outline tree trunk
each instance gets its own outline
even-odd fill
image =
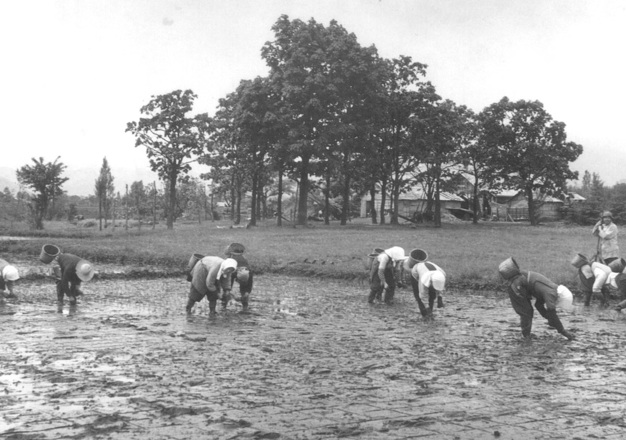
[[[435,180],[435,208],[434,223],[435,227],[442,227],[441,218],[441,213],[440,190],[440,170],[438,167],[436,171],[437,174]]]
[[[98,208],[99,226],[99,231],[102,231],[102,199],[100,195],[98,198],[99,203],[98,204]]]
[[[372,224],[377,224],[377,212],[375,206],[375,200],[376,192],[375,183],[372,183],[371,187],[370,188],[370,197],[371,203],[370,214],[372,222]]]
[[[324,221],[325,225],[329,225],[330,205],[330,188],[331,178],[330,174],[327,174],[326,178],[324,196]]]
[[[258,171],[254,170],[252,177],[252,181],[251,208],[251,216],[250,220],[249,225],[256,226],[257,210],[258,188]]]
[[[528,209],[530,224],[535,227],[538,223],[535,214],[535,208],[534,197],[533,193],[532,188],[526,188],[526,190],[525,190],[528,202]]]
[[[278,184],[277,207],[277,217],[276,221],[277,226],[282,226],[282,201],[283,189],[283,185],[282,166],[280,166],[278,173]]]
[[[238,225],[241,223],[241,214],[242,194],[241,187],[239,187],[236,191],[236,203],[235,224]]]
[[[478,190],[479,180],[477,176],[475,174],[474,178],[473,199],[473,224],[477,224],[478,222],[479,203],[478,194]]]
[[[176,187],[177,173],[171,173],[169,177],[169,207],[167,219],[167,230],[173,230],[174,226],[174,219],[176,203]]]
[[[390,224],[397,225],[399,224],[398,218],[399,210],[399,189],[396,184],[392,184],[392,213],[391,217]]]
[[[386,188],[387,184],[386,179],[383,179],[381,183],[381,196],[380,213],[379,211],[380,217],[380,224],[382,225],[386,223],[385,218],[385,212],[386,196],[387,196],[386,192]]]
[[[299,225],[306,225],[307,218],[308,204],[308,190],[309,186],[308,177],[308,173],[309,157],[303,157],[302,160],[300,172],[300,179],[299,198],[298,202],[297,223]]]
[[[347,224],[347,220],[350,213],[350,179],[347,172],[344,177],[343,196],[342,210],[341,219],[341,225],[343,226]]]

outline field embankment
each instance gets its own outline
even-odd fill
[[[36,263],[43,244],[55,244],[65,252],[74,253],[99,264],[127,265],[135,268],[156,267],[172,275],[182,274],[191,254],[222,255],[227,245],[232,242],[239,242],[247,246],[246,256],[255,270],[260,273],[276,273],[349,279],[365,279],[364,262],[374,247],[402,246],[408,252],[415,248],[425,249],[432,260],[444,268],[448,274],[450,287],[491,289],[500,284],[496,266],[506,258],[513,255],[523,269],[540,272],[557,282],[575,289],[577,285],[576,271],[569,263],[577,251],[590,256],[595,251],[596,239],[587,228],[550,224],[533,228],[527,224],[487,222],[476,225],[464,222],[445,224],[440,229],[429,226],[377,226],[360,219],[346,226],[313,224],[308,227],[277,227],[270,223],[251,228],[229,228],[227,222],[179,223],[172,232],[161,228],[126,229],[119,227],[114,230],[100,231],[78,227],[67,223],[46,223],[47,230],[36,234],[3,230],[2,235],[29,235],[28,239],[0,239],[0,258],[18,258]],[[135,269],[135,273],[145,275],[145,271]]]

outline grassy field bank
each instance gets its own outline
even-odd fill
[[[317,223],[304,227],[286,226],[279,228],[270,223],[252,228],[230,228],[228,222],[178,223],[172,232],[160,227],[154,230],[147,228],[141,230],[120,228],[100,232],[92,228],[82,228],[66,223],[46,223],[46,230],[26,239],[4,239],[0,241],[0,258],[10,259],[16,257],[36,260],[43,244],[57,244],[63,251],[77,254],[96,263],[156,266],[175,272],[182,272],[191,254],[222,255],[225,248],[231,242],[241,242],[247,247],[246,256],[255,270],[262,273],[279,273],[352,279],[365,278],[364,261],[374,247],[402,246],[408,253],[412,248],[426,249],[431,259],[448,271],[450,286],[476,288],[492,288],[500,283],[496,266],[506,258],[513,255],[522,268],[543,273],[555,281],[575,288],[577,284],[576,272],[569,262],[577,251],[589,255],[595,252],[596,240],[588,228],[564,226],[556,224],[534,227],[525,224],[489,222],[474,225],[464,222],[444,224],[442,228],[426,226],[381,226],[369,224],[369,220],[360,219],[344,227],[334,224],[327,226]],[[1,235],[26,234],[4,229]]]

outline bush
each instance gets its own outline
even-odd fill
[[[89,220],[85,220],[78,223],[78,226],[85,228],[87,228],[94,227],[98,225],[97,221],[92,219],[87,219]]]

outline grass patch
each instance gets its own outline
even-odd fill
[[[365,279],[364,262],[374,247],[386,248],[395,245],[403,247],[407,253],[414,248],[426,249],[430,259],[444,268],[448,274],[451,286],[475,288],[492,288],[500,283],[497,269],[498,263],[512,255],[524,270],[532,270],[542,273],[558,283],[573,287],[577,285],[576,271],[569,262],[578,251],[589,256],[595,252],[596,240],[588,228],[563,226],[559,224],[531,227],[526,224],[487,222],[476,225],[464,222],[445,224],[440,228],[425,226],[372,226],[367,219],[357,219],[346,226],[315,224],[308,227],[277,227],[269,222],[250,229],[229,227],[230,222],[177,223],[172,232],[160,225],[154,231],[148,227],[99,231],[93,228],[87,229],[64,222],[46,222],[47,231],[30,234],[29,240],[12,239],[0,241],[1,257],[10,260],[13,255],[37,260],[43,244],[55,244],[65,252],[74,253],[97,263],[155,266],[183,272],[191,253],[221,256],[229,242],[241,242],[247,247],[246,256],[255,270],[260,273],[281,273],[309,276],[354,279]],[[26,235],[25,231],[11,231],[3,229],[3,235]]]

